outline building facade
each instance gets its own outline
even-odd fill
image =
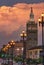
[[[26,27],[27,39],[27,48],[29,48],[37,45],[38,43],[38,28],[37,24],[34,19],[34,16],[32,7],[31,6],[30,18],[31,19],[27,22]]]
[[[33,47],[27,50],[27,56],[26,54],[27,58],[37,59],[41,57],[41,56],[40,52],[42,51],[42,46],[36,46],[34,47]]]

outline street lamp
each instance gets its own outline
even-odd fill
[[[23,43],[23,65],[26,64],[24,62],[26,58],[26,41],[25,43],[26,39],[26,35],[27,36],[25,32],[26,31],[22,31],[22,33],[20,35],[22,39]]]
[[[9,65],[9,48],[11,47],[9,43],[5,48],[6,48],[7,52],[8,60],[8,65]]]
[[[9,50],[11,46],[9,45],[11,44],[8,44],[2,49],[5,53],[4,57],[5,59],[5,64],[6,62],[6,58],[8,61],[8,65],[9,65]]]
[[[3,52],[2,56],[3,60],[3,65],[5,64],[5,55],[6,51],[5,46],[3,49],[2,47],[2,52]]]
[[[42,13],[42,15],[41,13],[42,19],[43,20],[39,19],[39,27],[41,23],[42,27],[42,50],[41,54],[42,52],[43,61],[43,65],[44,65],[44,41],[43,43],[44,39],[43,36],[44,38],[44,31],[43,33],[44,29],[43,31],[44,25],[44,13]]]
[[[11,47],[11,55],[12,65],[13,65],[13,53],[14,49],[15,41],[11,40],[13,41],[10,41],[9,43]]]
[[[39,23],[39,27],[41,23],[42,27],[42,45],[44,45],[43,40],[43,33],[44,21],[44,13],[41,14],[42,17],[42,21],[40,18],[38,19]]]

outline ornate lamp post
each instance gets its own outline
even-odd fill
[[[43,39],[44,35],[44,29],[43,31],[44,25],[44,13],[41,14],[42,18],[42,19],[43,20],[39,19],[39,27],[41,23],[42,27],[42,52],[41,52],[43,59],[43,65],[44,65],[44,37]]]
[[[9,65],[9,48],[11,47],[8,43],[3,49],[6,53],[6,57],[8,61],[8,65]]]
[[[2,47],[3,56],[2,54],[3,61],[3,65],[5,64],[5,55],[6,51],[5,46],[3,49]]]
[[[44,22],[43,18],[44,20],[44,13],[41,14],[42,18],[42,21],[39,17],[39,27],[41,23],[42,26],[42,45],[44,45],[43,40],[43,32]]]
[[[8,65],[9,65],[9,48],[11,47],[9,43],[6,47],[8,59]]]
[[[25,31],[22,31],[22,33],[20,35],[22,39],[23,43],[23,65],[26,64],[24,62],[26,58],[26,41],[25,43],[26,39],[25,41],[27,35],[26,35]]]
[[[13,65],[13,54],[15,43],[16,42],[12,40],[12,41],[9,42],[9,43],[11,47],[11,55],[12,65]]]

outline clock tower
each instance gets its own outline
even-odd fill
[[[35,23],[34,18],[33,10],[31,6],[30,18],[31,19],[27,22],[26,27],[27,39],[27,48],[28,48],[32,47],[37,46],[38,42],[38,30],[37,23]]]

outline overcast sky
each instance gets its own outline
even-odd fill
[[[14,40],[19,40],[21,31],[24,30],[25,30],[26,26],[26,24],[28,21],[29,19],[30,21],[29,13],[30,15],[30,8],[32,5],[35,19],[36,22],[38,22],[38,18],[41,17],[41,13],[44,12],[44,0],[0,0],[0,46],[4,44],[5,44],[9,43],[7,42],[13,39]],[[41,29],[40,28],[40,30],[41,30]],[[41,32],[40,33],[41,35]]]

